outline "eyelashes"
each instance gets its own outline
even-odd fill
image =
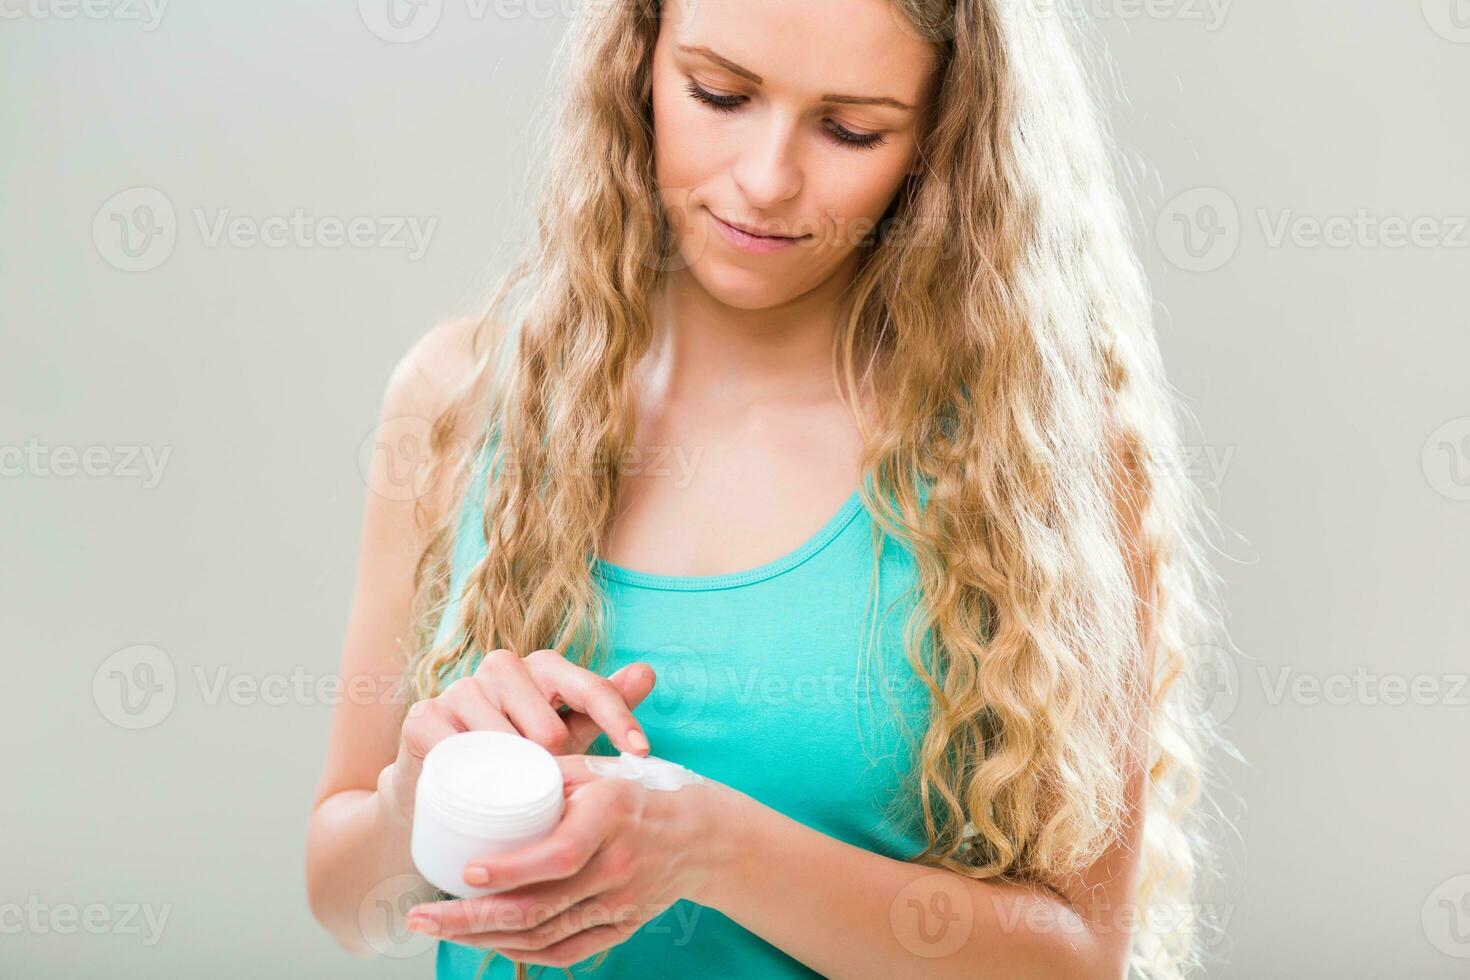
[[[685,89],[693,99],[718,112],[732,112],[737,110],[747,97],[742,96],[731,96],[712,93],[704,89],[691,79],[686,84]],[[861,149],[873,148],[886,142],[886,138],[880,133],[868,134],[855,133],[833,122],[825,131],[833,141],[843,145]]]

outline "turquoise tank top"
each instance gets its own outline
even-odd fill
[[[902,653],[903,624],[911,602],[901,597],[916,575],[911,553],[885,534],[878,569],[877,611],[869,611],[869,588],[875,565],[870,516],[856,489],[824,526],[793,551],[756,567],[727,574],[688,577],[644,573],[594,559],[594,574],[610,601],[609,654],[600,670],[606,676],[632,661],[647,662],[657,674],[654,690],[635,710],[655,754],[720,781],[824,834],[895,859],[911,860],[927,843],[918,803],[902,792],[899,779],[912,768],[915,746],[927,723],[929,693]],[[714,909],[681,899],[612,950],[595,973],[587,971],[595,956],[576,964],[574,974],[626,980],[673,977],[810,978],[819,974]],[[480,522],[484,496],[483,457],[460,514],[451,567],[451,604],[439,626],[439,640],[457,620],[457,596],[465,578],[485,551]],[[440,939],[436,957],[437,980],[473,980],[488,951]],[[482,976],[495,980],[514,977],[512,962],[497,953]],[[602,734],[587,751],[611,756],[617,751]],[[562,977],[562,971],[530,965],[528,976]],[[900,728],[899,713],[907,717],[911,738]]]

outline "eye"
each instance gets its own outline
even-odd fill
[[[864,134],[855,133],[833,122],[828,130],[832,138],[837,142],[859,148],[871,148],[881,145],[886,142],[886,138],[880,133]]]
[[[717,111],[730,112],[737,110],[746,100],[745,96],[722,95],[707,91],[690,78],[685,87],[691,97]],[[836,143],[861,149],[871,148],[884,144],[887,140],[881,133],[863,134],[854,132],[836,123],[832,123],[826,129],[829,136]]]
[[[723,95],[708,92],[691,79],[686,86],[687,91],[696,100],[718,111],[726,112],[733,111],[744,101],[744,97]]]

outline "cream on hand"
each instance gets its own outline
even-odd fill
[[[554,756],[543,747],[516,734],[492,731],[472,731],[455,734],[434,746],[425,757],[417,785],[411,839],[411,857],[420,874],[433,885],[458,898],[482,897],[504,889],[470,886],[462,879],[463,870],[473,861],[530,844],[548,835],[561,819],[564,804],[562,772]]]

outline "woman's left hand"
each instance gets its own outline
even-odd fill
[[[676,901],[696,896],[712,870],[711,842],[720,839],[716,831],[718,811],[734,805],[718,783],[708,781],[671,791],[649,790],[635,780],[598,776],[587,770],[585,755],[557,756],[564,778],[565,810],[561,821],[548,837],[519,849],[472,862],[463,876],[469,884],[506,890],[485,897],[424,904],[410,910],[409,928],[468,946],[497,950],[518,962],[567,967],[621,942]]]

